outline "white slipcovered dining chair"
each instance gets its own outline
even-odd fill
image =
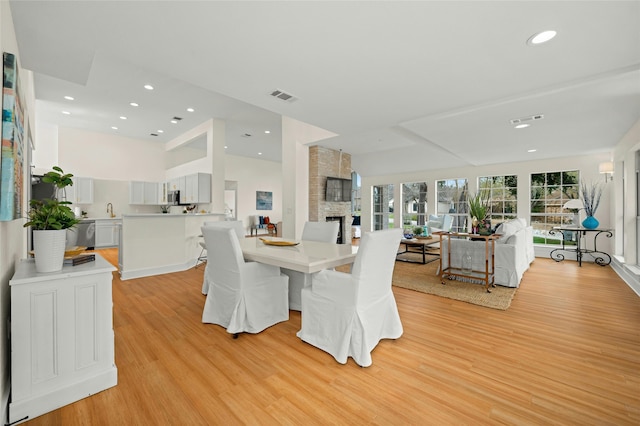
[[[316,241],[321,242],[336,243],[339,230],[339,222],[335,221],[323,222],[312,222],[308,221],[304,224],[301,240]]]
[[[304,226],[301,240],[306,241],[312,241],[332,243],[336,244],[339,230],[339,222],[335,221],[329,222],[306,222]],[[301,272],[283,268],[282,272],[289,276],[289,309],[301,311],[301,292],[302,288],[310,284],[310,275]]]
[[[402,229],[390,229],[363,234],[351,274],[329,270],[324,270],[313,275],[311,285],[302,289],[302,326],[297,335],[300,339],[329,353],[340,363],[345,364],[348,357],[352,357],[359,366],[366,367],[372,364],[371,352],[382,338],[398,339],[402,334],[403,329],[392,290],[392,278],[397,249],[402,235]]]
[[[208,249],[209,257],[207,273],[209,277],[210,286],[203,309],[202,322],[217,324],[226,328],[228,333],[234,334],[234,339],[240,332],[258,333],[277,323],[288,320],[289,316],[288,305],[288,277],[280,273],[280,267],[254,262],[245,262],[236,233],[233,229],[214,226],[203,226],[202,230]]]
[[[211,226],[215,226],[225,228],[233,228],[239,239],[245,238],[245,229],[242,221],[207,221],[203,223],[203,227]],[[205,271],[203,281],[202,290],[202,294],[206,295],[208,291],[210,285],[207,272],[208,266],[208,262],[205,267]],[[206,250],[206,241],[205,243],[201,243],[203,250]]]

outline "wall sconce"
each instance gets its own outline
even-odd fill
[[[614,166],[613,162],[604,162],[599,164],[599,173],[604,174],[605,176],[605,182],[606,182],[613,179],[612,175],[614,172]]]

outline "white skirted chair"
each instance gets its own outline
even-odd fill
[[[229,228],[234,229],[239,239],[245,238],[245,229],[242,221],[207,221],[203,223],[203,227],[211,226],[215,226],[225,228]],[[202,294],[206,295],[210,286],[207,271],[209,265],[205,266],[205,272],[203,280],[202,290]],[[203,250],[206,250],[206,243],[201,243]]]
[[[339,222],[335,221],[329,222],[306,222],[304,226],[301,240],[306,241],[312,241],[332,243],[336,243],[339,230]],[[301,272],[283,268],[282,272],[289,276],[289,309],[301,311],[301,292],[302,288],[310,284],[310,275]]]
[[[397,339],[402,335],[403,329],[392,290],[392,278],[397,249],[402,235],[401,228],[363,233],[351,274],[328,270],[321,271],[313,275],[311,286],[302,289],[302,326],[297,335],[300,339],[329,353],[340,363],[345,364],[348,357],[352,357],[357,364],[365,368],[372,364],[371,353],[381,339]]]
[[[233,229],[214,226],[203,226],[202,230],[208,249],[209,258],[207,271],[210,285],[203,311],[202,322],[217,324],[223,327],[236,338],[240,332],[258,333],[277,323],[288,320],[289,316],[288,303],[288,277],[280,273],[280,267],[254,262],[245,262],[236,233]]]
[[[336,243],[339,230],[339,222],[335,221],[323,222],[308,222],[305,223],[302,234],[301,240],[316,241],[321,242]]]

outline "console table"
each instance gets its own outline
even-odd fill
[[[576,259],[580,267],[582,263],[583,254],[588,254],[594,258],[594,262],[602,267],[611,264],[611,259],[610,255],[597,249],[597,239],[602,234],[608,238],[612,238],[612,231],[607,229],[588,229],[583,227],[569,226],[560,226],[552,228],[549,232],[551,235],[559,233],[562,235],[562,247],[555,249],[550,252],[550,257],[557,262],[563,261],[566,258],[562,252],[571,252],[576,253]],[[593,250],[586,248],[586,239],[589,234],[593,236]],[[570,235],[577,235],[576,246],[565,244],[569,241]]]
[[[490,286],[495,287],[494,281],[495,277],[495,242],[503,234],[496,234],[486,235],[463,233],[441,231],[439,232],[434,232],[434,235],[439,235],[441,251],[444,248],[443,241],[448,238],[447,251],[447,264],[443,265],[442,256],[440,258],[440,272],[441,284],[445,284],[444,278],[451,279],[457,277],[481,281],[484,285],[486,291],[491,294]],[[484,240],[485,246],[484,270],[464,269],[462,263],[459,267],[451,265],[451,247],[456,238],[471,238],[475,240]]]

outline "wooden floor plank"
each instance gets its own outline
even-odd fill
[[[539,258],[528,269],[508,311],[500,311],[393,287],[405,332],[399,340],[385,340],[373,351],[373,366],[361,369],[350,359],[346,365],[338,364],[331,356],[295,337],[301,322],[300,312],[291,311],[289,320],[255,335],[242,334],[236,341],[221,327],[200,322],[205,299],[201,292],[204,267],[167,275],[122,281],[115,272],[113,286],[116,359],[118,386],[26,422],[31,425],[52,425],[291,424],[439,424],[594,424],[637,425],[640,421],[640,298],[608,267],[566,261],[561,263]],[[397,261],[394,276],[417,274],[422,267]],[[117,263],[117,250],[100,250],[113,264]]]

